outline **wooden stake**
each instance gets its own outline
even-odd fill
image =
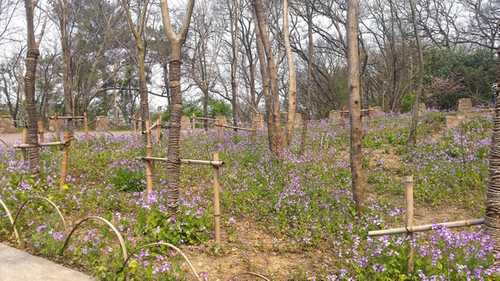
[[[27,145],[28,143],[28,130],[25,126],[22,130],[22,144]],[[28,161],[28,150],[26,149],[22,149],[23,159],[24,161]]]
[[[89,130],[88,117],[86,112],[84,112],[83,115],[84,119],[83,120],[84,124],[84,128],[87,139],[89,136]]]
[[[156,133],[157,143],[160,144],[161,142],[161,117],[158,117],[157,121],[156,122]]]
[[[57,114],[56,114],[53,119],[55,123],[54,122],[55,131],[57,139],[57,140],[61,140],[60,136],[60,132],[59,119]]]
[[[68,172],[69,157],[72,134],[69,130],[65,130],[64,133],[64,138],[63,143],[64,141],[63,150],[63,154],[61,162],[60,183],[60,188],[63,189],[65,184],[66,184],[66,180]]]
[[[410,250],[408,260],[408,272],[413,274],[414,268],[414,262],[415,250],[412,242],[413,238],[413,233],[412,231],[414,223],[414,209],[413,186],[413,176],[408,176],[405,180],[405,186],[406,208],[406,227],[409,231],[408,237],[409,239],[409,246]]]
[[[250,136],[250,141],[251,143],[255,143],[256,141],[257,130],[257,126],[254,120],[252,120],[252,130]]]
[[[217,132],[217,137],[220,144],[222,144],[224,141],[224,128],[221,120],[216,120]]]
[[[39,143],[44,143],[45,141],[44,132],[44,128],[43,121],[39,120],[37,123],[38,127],[39,141]]]
[[[214,165],[213,168],[214,170],[213,187],[214,213],[214,221],[215,235],[215,239],[217,246],[221,247],[221,224],[220,219],[221,215],[220,206],[220,190],[219,175],[220,173],[219,166]],[[213,159],[214,163],[219,161],[219,154],[214,152]]]
[[[152,193],[153,191],[153,164],[151,160],[146,160],[146,173],[147,189],[147,193],[148,195]],[[152,157],[153,153],[152,141],[151,134],[151,130],[149,129],[151,125],[151,121],[150,120],[146,120],[146,156],[148,157]]]

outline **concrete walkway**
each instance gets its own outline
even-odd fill
[[[0,281],[92,281],[93,279],[84,274],[67,268],[42,258],[33,256],[25,252],[0,244]]]

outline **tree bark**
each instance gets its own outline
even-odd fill
[[[269,77],[267,73],[267,66],[265,57],[264,48],[261,38],[259,29],[260,28],[256,27],[256,43],[259,62],[260,71],[262,79],[262,90],[264,98],[265,103],[267,124],[269,149],[272,150],[272,146],[271,145],[274,132],[272,123],[274,122],[270,113],[272,109],[271,108],[271,99],[269,91]]]
[[[419,59],[418,64],[418,76],[417,89],[415,97],[415,101],[413,105],[412,114],[412,118],[408,142],[414,146],[416,145],[418,120],[419,118],[419,105],[423,90],[424,64],[423,52],[420,38],[417,27],[416,16],[416,7],[415,0],[410,0],[411,11],[412,23],[418,54]]]
[[[187,7],[187,11],[179,33],[175,32],[172,26],[169,13],[169,9],[167,0],[161,0],[161,5],[162,17],[165,34],[170,44],[169,81],[172,102],[170,106],[171,114],[167,156],[168,160],[166,164],[167,176],[167,186],[168,184],[167,197],[168,209],[172,217],[177,213],[178,209],[180,193],[179,191],[180,183],[180,138],[181,128],[182,106],[182,96],[180,79],[181,77],[181,48],[185,41],[190,24],[195,0],[189,0]]]
[[[499,103],[500,95],[500,46],[497,50],[497,77],[496,100],[494,126],[491,149],[489,160],[489,178],[488,187],[486,195],[486,204],[485,223],[487,234],[493,239],[494,245],[494,251],[498,257],[500,253],[500,101]],[[496,260],[496,264],[498,265],[500,261]]]
[[[280,103],[278,87],[278,78],[277,67],[272,50],[268,32],[267,20],[263,4],[261,0],[254,0],[253,2],[257,24],[258,34],[266,57],[267,71],[270,89],[268,99],[266,99],[269,104],[266,106],[268,110],[268,129],[270,141],[270,146],[271,150],[276,156],[280,157],[283,149],[283,137],[280,119]]]
[[[39,174],[39,154],[38,131],[37,120],[38,122],[38,115],[36,109],[35,93],[36,75],[37,64],[39,55],[39,49],[35,38],[34,29],[34,4],[32,0],[25,0],[25,4],[27,25],[27,36],[28,48],[26,60],[25,87],[25,99],[28,118],[27,119],[28,143],[30,146],[28,153],[28,161],[30,170],[32,174],[37,175]]]
[[[358,39],[359,29],[358,25],[359,15],[359,4],[358,0],[349,0],[348,7],[347,21],[348,61],[348,69],[349,77],[348,81],[350,93],[349,105],[351,130],[350,131],[350,156],[352,180],[352,189],[353,197],[358,215],[361,215],[364,204],[365,190],[365,185],[362,167],[362,139],[363,135],[362,126],[361,106],[360,83],[360,75],[359,44]]]
[[[58,3],[59,7],[58,11],[60,34],[60,38],[63,56],[63,80],[64,102],[64,116],[74,116],[73,107],[72,82],[73,82],[71,64],[71,41],[69,29],[69,17],[68,2],[65,0],[59,0]],[[60,171],[60,186],[65,185],[68,171],[70,152],[70,147],[69,143],[73,136],[73,120],[70,118],[64,120],[64,142],[68,142],[63,148],[63,153]]]
[[[237,75],[238,67],[238,60],[239,42],[238,38],[239,30],[239,24],[238,26],[240,11],[240,0],[229,0],[235,3],[230,12],[231,24],[231,33],[232,51],[231,74],[231,86],[232,96],[231,100],[233,111],[233,126],[239,126],[239,116],[238,89]],[[228,3],[231,8],[230,2],[228,2]]]
[[[283,29],[284,43],[286,51],[288,66],[289,81],[288,102],[288,115],[286,137],[286,141],[287,145],[291,144],[294,132],[295,125],[296,107],[297,84],[296,77],[296,70],[293,55],[290,44],[289,25],[288,15],[289,16],[288,0],[283,0]]]
[[[170,121],[170,126],[168,142],[168,152],[167,156],[168,160],[166,167],[167,171],[168,191],[167,190],[168,203],[168,207],[171,212],[176,213],[178,209],[179,192],[180,182],[180,136],[182,112],[182,100],[180,84],[181,66],[181,49],[180,42],[171,42],[171,54],[169,78],[170,82],[170,87],[172,102],[170,110],[171,114]]]

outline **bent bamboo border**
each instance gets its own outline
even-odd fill
[[[64,252],[64,251],[67,247],[74,232],[84,223],[91,220],[98,221],[105,223],[115,234],[119,241],[120,246],[122,251],[122,255],[125,262],[128,258],[128,254],[125,242],[122,235],[121,234],[118,230],[112,223],[105,219],[101,217],[97,216],[89,216],[84,218],[77,222],[69,233],[65,240],[64,244],[60,251],[59,255],[63,256]]]
[[[15,226],[14,220],[11,213],[9,209],[3,200],[0,197],[0,204],[5,211],[8,218],[11,224],[13,232],[15,236],[19,246],[22,247],[22,242],[19,235],[16,227]]]
[[[39,200],[44,201],[50,204],[56,211],[62,222],[64,231],[68,230],[67,229],[67,225],[64,217],[58,206],[52,201],[49,199],[45,197],[38,196],[34,196],[30,198],[29,198],[22,203],[21,206],[17,211],[13,222],[13,230],[16,225],[16,224],[21,213],[24,209],[29,203],[34,203],[34,201]]]
[[[202,281],[202,280],[194,267],[192,263],[184,253],[177,247],[169,243],[165,242],[155,242],[157,243],[152,243],[144,245],[136,249],[124,262],[122,266],[118,272],[119,273],[123,271],[127,265],[130,259],[131,258],[137,254],[140,250],[157,246],[166,246],[174,250],[181,255],[188,265],[192,273],[196,278],[198,281]]]

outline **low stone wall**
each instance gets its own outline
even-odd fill
[[[108,117],[106,116],[97,116],[96,119],[96,131],[108,131],[110,127],[110,123]]]
[[[15,133],[17,131],[14,125],[14,123],[10,117],[0,117],[0,134]]]

